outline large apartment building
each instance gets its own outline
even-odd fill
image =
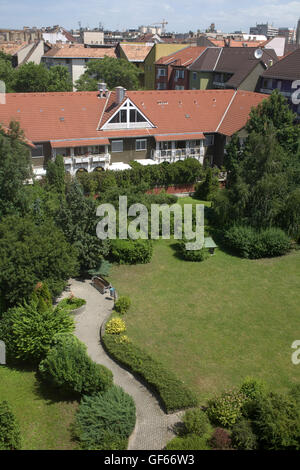
[[[110,93],[102,83],[99,92],[41,93],[30,93],[8,94],[6,104],[0,106],[0,124],[7,127],[12,119],[19,122],[27,140],[33,145],[32,154],[33,167],[36,175],[41,176],[45,173],[47,162],[58,154],[63,155],[66,171],[73,175],[83,171],[87,172],[128,167],[130,161],[136,160],[142,164],[153,164],[195,158],[203,164],[205,160],[212,165],[223,165],[224,146],[237,131],[243,138],[245,134],[244,127],[247,122],[251,108],[258,104],[269,95],[231,90],[151,91],[127,91],[120,86]]]

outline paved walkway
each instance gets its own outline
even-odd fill
[[[169,415],[165,414],[160,407],[156,399],[133,375],[116,364],[105,352],[100,342],[100,328],[107,315],[112,309],[112,301],[107,294],[101,295],[92,285],[90,280],[81,281],[71,280],[68,288],[64,295],[65,296],[69,295],[70,291],[77,297],[84,298],[87,302],[85,311],[79,315],[75,316],[76,326],[75,335],[83,342],[87,345],[88,352],[91,358],[96,362],[105,365],[113,372],[115,384],[119,385],[129,394],[133,397],[136,405],[137,420],[135,430],[129,441],[129,450],[159,450],[163,449],[168,441],[174,437],[172,429],[173,425],[179,421],[181,413],[176,413]]]

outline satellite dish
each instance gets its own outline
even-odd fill
[[[256,59],[261,59],[263,55],[263,53],[262,49],[259,48],[255,50],[254,55]]]

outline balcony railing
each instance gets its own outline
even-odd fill
[[[169,162],[174,162],[179,160],[183,160],[187,158],[194,158],[198,159],[203,164],[204,151],[204,147],[194,147],[196,148],[184,149],[179,149],[157,150],[152,150],[152,154],[151,156],[153,160],[160,162],[166,161]]]

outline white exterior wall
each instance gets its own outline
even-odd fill
[[[83,40],[84,44],[88,44],[90,45],[94,44],[103,45],[104,43],[104,33],[99,31],[85,31],[83,34]]]
[[[85,71],[85,68],[86,64],[85,59],[71,59],[72,63],[71,68],[72,79],[74,87],[74,91],[75,89],[75,83]]]
[[[41,59],[44,54],[44,41],[39,41],[39,43],[30,56],[28,60],[28,62],[33,62],[38,65],[41,63]]]

